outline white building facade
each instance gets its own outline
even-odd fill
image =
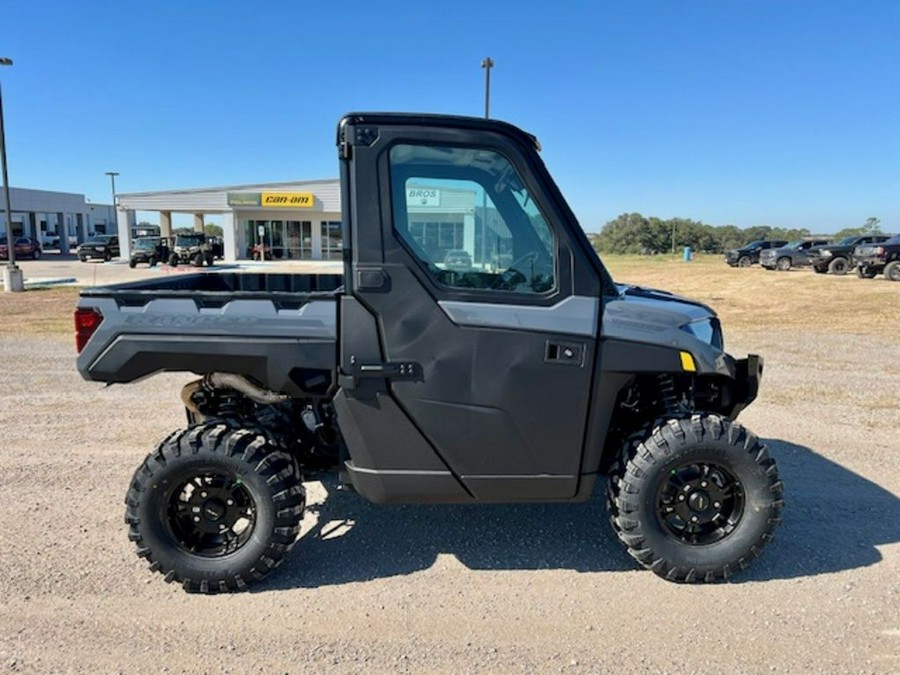
[[[259,257],[260,251],[270,260],[342,260],[344,246],[341,219],[340,182],[336,179],[227,186],[208,188],[118,194],[118,231],[123,258],[129,254],[136,212],[158,212],[161,237],[172,237],[172,214],[192,214],[194,231],[203,231],[207,215],[217,215],[223,228],[224,260],[231,261]],[[421,218],[414,228],[415,236],[426,249],[436,251],[435,255],[454,249],[475,249],[475,193],[470,191],[422,185],[408,187],[417,193],[408,197],[413,209]]]
[[[112,205],[89,203],[82,194],[10,187],[10,205],[13,237],[26,236],[39,240],[46,247],[58,246],[63,253],[94,234],[115,233],[116,229]],[[0,189],[0,236],[8,236],[9,228],[6,222],[6,207],[4,194]]]

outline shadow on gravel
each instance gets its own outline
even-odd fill
[[[254,588],[258,592],[330,585],[403,575],[432,567],[439,553],[451,554],[472,570],[523,570],[564,569],[582,572],[625,571],[640,568],[623,550],[609,524],[601,480],[591,501],[577,504],[427,506],[383,506],[371,504],[356,494],[337,491],[333,477],[323,481],[329,495],[324,503],[309,508],[319,518],[316,526],[303,537],[276,574]],[[900,541],[900,498],[805,447],[770,438],[766,442],[778,462],[785,489],[784,521],[763,557],[732,581],[739,583],[810,576],[872,565],[882,560],[876,546]]]
[[[806,447],[775,439],[764,439],[778,463],[780,476],[785,486],[785,506],[782,525],[761,559],[735,580],[739,582],[806,577],[869,566],[881,562],[882,556],[876,547],[900,542],[900,498],[877,484],[825,458]]]

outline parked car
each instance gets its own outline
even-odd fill
[[[444,260],[444,264],[447,269],[456,270],[471,270],[473,265],[472,259],[469,253],[464,250],[451,250],[446,253]]]
[[[167,261],[169,254],[169,245],[167,239],[159,237],[143,237],[134,240],[133,250],[130,257],[129,264],[130,268],[135,268],[138,263],[145,263],[154,268],[159,261]]]
[[[802,267],[811,265],[807,252],[811,247],[830,243],[828,239],[809,239],[794,241],[784,246],[763,251],[760,255],[759,261],[761,266],[770,270],[776,269],[780,271],[787,271],[794,267]]]
[[[58,249],[60,244],[60,236],[52,232],[45,232],[41,234],[41,244],[43,249]]]
[[[748,267],[759,262],[761,252],[769,249],[782,247],[789,242],[783,240],[760,240],[752,242],[741,248],[728,250],[725,254],[725,259],[726,263],[733,267]]]
[[[40,242],[33,238],[29,237],[17,237],[14,241],[16,259],[21,259],[27,257],[37,260],[42,256],[42,248]],[[9,259],[9,249],[7,237],[0,238],[0,259]]]
[[[832,274],[845,274],[854,267],[853,252],[856,247],[866,244],[876,244],[891,238],[891,234],[858,234],[849,237],[845,237],[835,244],[827,244],[823,246],[814,246],[806,252],[813,269],[820,274],[828,272]]]
[[[900,281],[900,235],[896,235],[879,244],[868,244],[859,246],[854,250],[853,257],[856,263],[857,274],[861,278],[873,278],[879,273],[883,272],[886,278],[893,281]]]
[[[85,262],[89,259],[101,259],[108,261],[120,255],[119,239],[117,235],[95,235],[77,247],[76,253],[81,262]]]

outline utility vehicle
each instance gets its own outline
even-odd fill
[[[175,267],[179,264],[191,264],[197,267],[202,267],[204,263],[208,266],[214,265],[214,256],[211,244],[207,240],[206,234],[200,232],[177,234],[174,238],[174,243],[169,253],[168,262],[170,266]]]
[[[362,113],[345,116],[338,128],[345,254],[343,275],[200,273],[83,291],[76,309],[78,367],[84,378],[109,383],[127,383],[160,371],[188,371],[200,375],[182,390],[189,426],[172,432],[138,467],[125,497],[129,536],[152,569],[190,591],[219,592],[243,589],[276,567],[296,543],[305,506],[304,475],[327,468],[337,470],[341,485],[376,503],[566,502],[588,500],[604,475],[613,528],[632,557],[669,581],[708,582],[730,577],[759,555],[781,520],[782,489],[775,463],[757,437],[733,420],[756,396],[764,362],[756,355],[737,360],[725,353],[719,320],[709,307],[667,293],[614,283],[540,159],[537,139],[504,122],[459,117]],[[446,206],[447,249],[468,251],[471,267],[449,266],[439,238],[429,238],[421,222]],[[412,186],[434,190],[428,214],[407,198]]]

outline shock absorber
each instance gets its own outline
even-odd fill
[[[681,407],[678,402],[675,391],[675,385],[674,378],[668,374],[661,374],[658,376],[659,394],[660,402],[665,412],[668,417],[676,417],[681,411]]]

